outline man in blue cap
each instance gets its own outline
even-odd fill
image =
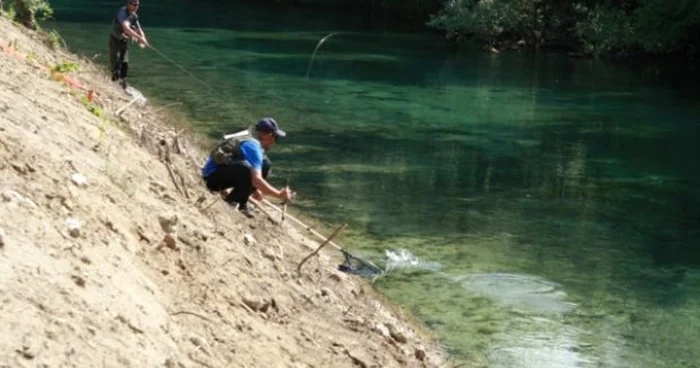
[[[128,40],[136,40],[142,48],[148,46],[149,44],[141,27],[138,20],[137,11],[140,4],[139,0],[128,0],[127,5],[119,9],[115,15],[109,41],[109,52],[112,74],[112,81],[118,81],[122,88],[126,88],[126,80],[128,69]]]
[[[254,217],[247,206],[248,200],[251,195],[260,199],[265,195],[270,195],[286,201],[293,197],[293,193],[288,187],[279,190],[272,186],[266,179],[270,164],[264,153],[270,150],[279,138],[285,137],[286,133],[282,130],[273,118],[267,117],[260,120],[256,125],[254,131],[255,137],[247,138],[232,138],[222,140],[211,153],[202,170],[202,176],[209,190],[219,192],[230,188],[234,189],[225,197],[225,201],[231,205],[238,205],[238,211],[249,217]]]

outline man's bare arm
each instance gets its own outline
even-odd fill
[[[259,191],[263,194],[270,195],[282,199],[287,200],[291,199],[291,192],[288,187],[282,190],[278,190],[271,185],[263,178],[260,170],[251,169],[251,173],[252,185]]]
[[[135,38],[140,42],[146,44],[147,44],[145,37],[131,29],[129,21],[125,21],[121,24],[123,32],[130,37]]]

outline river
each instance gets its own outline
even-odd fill
[[[659,368],[700,367],[700,171],[696,161],[700,154],[700,96],[697,72],[683,62],[664,65],[637,62],[613,63],[569,58],[559,53],[451,51],[439,35],[398,33],[356,17],[300,11],[292,8],[268,9],[222,1],[143,0],[139,15],[153,46],[178,63],[177,67],[154,51],[131,48],[130,82],[158,104],[174,103],[197,131],[216,137],[251,124],[264,115],[274,116],[289,135],[271,151],[274,185],[290,184],[300,195],[293,209],[332,227],[348,222],[350,227],[338,240],[356,253],[387,266],[391,271],[377,281],[376,287],[436,331],[446,349],[458,359],[495,368],[602,367]],[[107,37],[116,5],[108,1],[54,0],[55,18],[48,26],[58,29],[71,48],[106,66]],[[333,33],[310,59],[321,37]]]

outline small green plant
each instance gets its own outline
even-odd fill
[[[92,113],[94,115],[98,117],[102,117],[105,115],[104,112],[99,106],[92,102],[91,103],[87,97],[88,96],[83,96],[81,99],[82,104],[86,107],[86,109]]]
[[[49,46],[53,50],[58,50],[64,48],[65,48],[65,42],[58,32],[55,30],[51,30],[46,33],[47,37],[47,42]]]
[[[70,72],[75,72],[79,71],[79,67],[76,63],[72,62],[64,62],[54,66],[51,70],[51,72],[65,73]]]
[[[4,8],[4,5],[3,8],[0,14],[1,15],[11,20],[14,20],[16,17],[16,13],[14,9],[15,8],[10,7]]]

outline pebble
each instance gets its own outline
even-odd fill
[[[257,243],[257,242],[253,236],[251,234],[247,233],[244,236],[244,241],[246,245],[253,245]]]
[[[167,247],[174,250],[177,249],[176,240],[173,234],[167,233],[169,234],[166,234],[163,241]]]
[[[83,174],[77,173],[72,175],[71,179],[74,184],[79,187],[83,187],[87,186],[88,182],[88,179]]]
[[[278,256],[268,249],[263,249],[262,253],[263,257],[264,257],[272,261],[274,261],[279,258]]]
[[[385,325],[381,324],[377,324],[375,327],[375,331],[376,331],[381,335],[387,339],[391,337],[391,335],[389,330]]]
[[[83,225],[81,221],[73,218],[70,218],[66,219],[66,225],[68,229],[69,234],[74,237],[79,237],[81,234],[81,230]]]
[[[270,305],[270,302],[264,299],[252,297],[244,297],[246,296],[242,297],[242,302],[247,306],[253,310],[256,311],[267,312],[268,309]]]
[[[155,192],[157,193],[161,193],[166,191],[167,189],[167,187],[163,182],[154,180],[150,182],[150,189]]]
[[[176,226],[178,222],[178,217],[176,213],[170,212],[165,212],[167,213],[162,213],[158,215],[158,220],[163,230],[166,234],[170,234],[176,232]]]
[[[3,229],[1,227],[0,230],[0,248],[2,248],[4,247],[6,243],[5,242],[5,234]]]
[[[190,342],[194,344],[195,346],[199,347],[201,346],[202,347],[206,346],[206,340],[199,336],[195,335],[191,335],[189,338]]]
[[[23,196],[17,192],[11,190],[7,190],[2,193],[2,197],[5,202],[15,203],[21,206],[31,208],[37,208],[38,206],[31,200]]]
[[[21,174],[25,174],[26,172],[26,168],[20,163],[17,162],[13,162],[9,165],[19,173]]]
[[[38,353],[39,345],[40,341],[39,341],[34,337],[30,336],[26,336],[23,341],[21,352],[22,357],[26,359],[32,359],[36,357]]]
[[[427,353],[424,347],[419,345],[420,346],[416,346],[414,350],[414,354],[417,359],[421,361],[424,361],[426,357]]]
[[[389,331],[390,334],[393,339],[397,342],[402,343],[406,343],[407,339],[404,334],[397,329],[393,324],[389,323],[385,323],[385,325]]]
[[[333,296],[333,294],[331,290],[325,287],[324,287],[320,289],[321,293],[322,296],[326,296],[331,297]]]
[[[76,284],[77,285],[81,287],[85,287],[86,283],[86,281],[84,277],[77,275],[72,275],[71,277],[72,279]]]

